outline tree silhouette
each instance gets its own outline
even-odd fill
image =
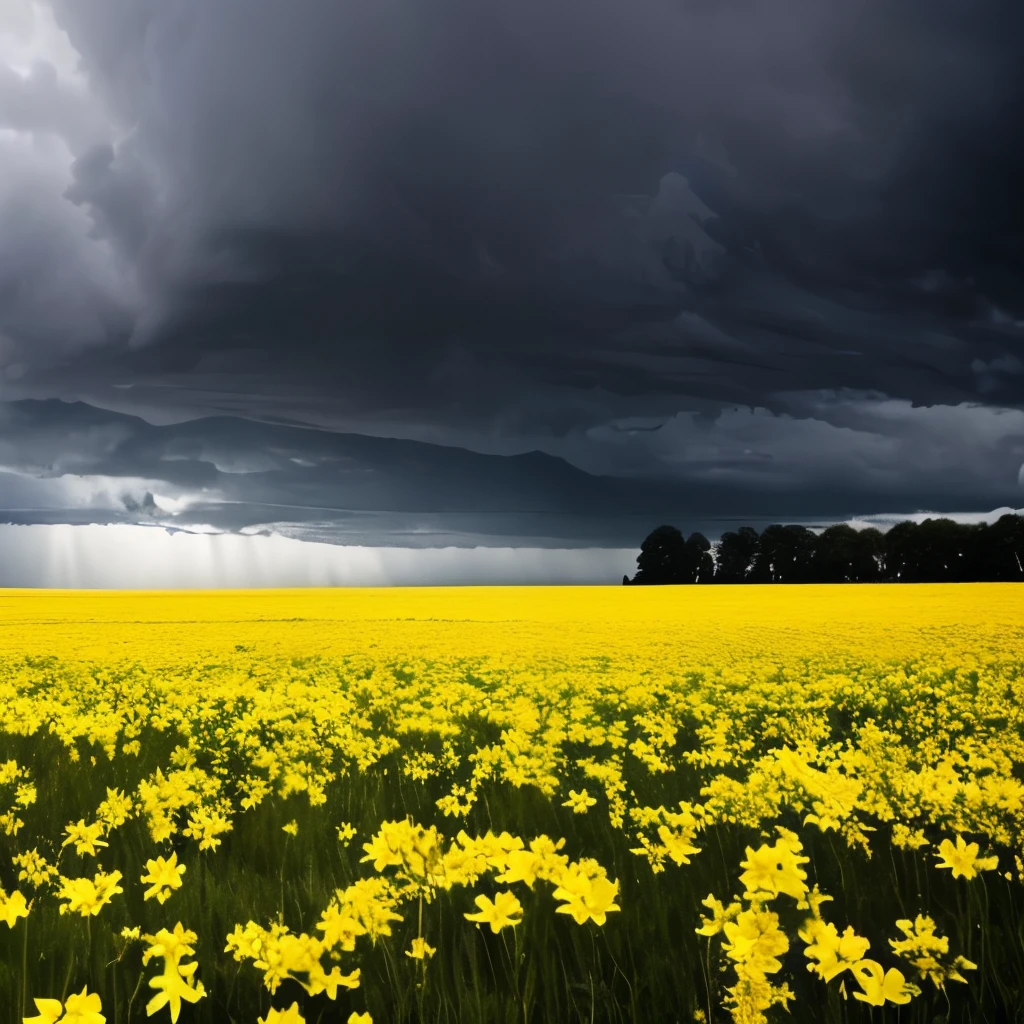
[[[711,543],[702,533],[693,532],[686,542],[687,555],[688,559],[687,570],[688,582],[700,583],[705,584],[714,582],[715,566],[714,560],[711,554]]]
[[[1013,514],[1006,514],[985,530],[984,540],[978,545],[977,566],[979,579],[996,582],[1024,581],[1024,517]]]
[[[882,578],[882,567],[884,544],[883,534],[873,527],[858,531],[846,524],[836,524],[825,529],[818,539],[816,557],[816,578],[818,582],[829,583],[856,582],[879,582]]]
[[[876,528],[870,527],[858,531],[858,541],[857,554],[855,564],[856,582],[880,582],[884,580],[884,534]]]
[[[846,524],[831,525],[818,536],[804,526],[772,524],[760,534],[749,526],[725,533],[714,547],[705,536],[695,531],[687,540],[675,526],[660,526],[642,543],[635,579],[623,578],[623,583],[706,583],[911,582],[944,583],[977,581],[1024,582],[1024,516],[1005,513],[995,524],[959,524],[945,517],[896,523],[885,535],[875,528],[856,530]]]
[[[948,518],[927,519],[919,525],[917,535],[919,546],[919,578],[926,582],[959,582],[963,575],[963,540],[970,527],[963,526]]]
[[[663,525],[651,532],[641,545],[641,553],[637,558],[638,570],[632,582],[636,584],[660,585],[692,582],[690,570],[690,556],[682,534],[675,526]]]
[[[884,557],[884,574],[887,579],[894,582],[917,582],[919,556],[916,536],[917,524],[911,521],[906,521],[895,524],[885,533]]]
[[[750,582],[769,583],[800,583],[813,582],[815,577],[815,559],[817,539],[813,532],[803,526],[791,525],[773,525],[766,528],[761,534],[757,553],[749,577]]]
[[[957,552],[955,582],[966,582],[979,581],[983,578],[981,566],[986,546],[989,542],[988,523],[977,524],[955,524],[952,540]]]
[[[836,524],[823,531],[818,541],[817,564],[817,580],[826,583],[853,582],[856,576],[857,546],[858,533],[847,524]]]
[[[738,530],[724,533],[717,550],[717,564],[715,574],[715,583],[741,583],[747,581],[749,570],[753,563],[757,554],[759,539],[757,531],[747,525]]]
[[[887,574],[898,582],[955,582],[964,580],[963,564],[966,528],[947,518],[934,519],[928,518],[921,523],[905,522],[896,524],[886,535],[886,560]]]

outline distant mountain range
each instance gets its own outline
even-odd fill
[[[665,521],[714,534],[714,523],[744,522],[756,525],[779,521],[827,524],[892,505],[883,497],[825,488],[809,502],[807,494],[753,494],[732,486],[595,476],[558,457],[537,450],[514,455],[487,454],[426,442],[329,431],[287,423],[263,422],[225,415],[154,426],[140,417],[76,402],[28,399],[0,404],[0,522],[159,522],[184,528],[200,524],[231,531],[267,524],[291,524],[278,532],[341,543],[373,543],[374,536],[406,531],[415,519],[418,544],[463,543],[458,538],[480,533],[509,543],[527,537],[598,546],[637,546],[651,528]],[[82,480],[102,494],[84,501]]]

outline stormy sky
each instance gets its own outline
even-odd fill
[[[361,546],[630,549],[663,520],[715,534],[715,522],[836,521],[880,513],[977,512],[1024,505],[1024,59],[1024,9],[1013,0],[629,0],[217,0],[3,0],[0,18],[0,519],[13,529],[145,524]]]

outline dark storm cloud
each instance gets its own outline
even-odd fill
[[[1006,459],[1024,459],[1024,414],[1013,410],[997,435],[988,419],[936,406],[920,421],[908,405],[876,397],[872,416],[848,396],[819,395],[816,404],[801,393],[792,400],[802,417],[736,411],[700,428],[676,416],[654,431],[647,424],[627,422],[604,438],[617,476],[594,475],[539,450],[514,456],[491,455],[415,441],[350,434],[220,416],[158,426],[137,418],[79,403],[29,400],[0,404],[0,523],[143,523],[184,530],[261,531],[299,539],[350,545],[425,547],[527,544],[540,547],[629,547],[662,521],[678,522],[716,537],[736,519],[761,527],[779,519],[823,526],[882,508],[907,513],[923,507],[950,509],[967,502],[990,510],[1013,499],[1014,489],[990,483]],[[959,465],[956,479],[949,479],[947,457],[934,437],[953,434],[961,436],[965,449],[990,449],[989,461]],[[651,451],[684,464],[654,481],[635,472],[635,457]],[[837,409],[842,426],[831,426],[817,417],[822,406]],[[880,417],[892,424],[886,438],[869,429]],[[757,511],[750,508],[750,486],[762,491]],[[860,468],[854,480],[845,479],[851,462]],[[801,422],[815,423],[813,436]]]
[[[8,396],[72,396],[164,423],[217,413],[458,445],[501,456],[537,448],[571,463],[530,477],[529,494],[583,493],[573,470],[680,481],[692,506],[865,510],[873,502],[990,507],[1019,497],[1024,333],[1024,220],[1015,196],[1024,172],[1019,126],[1024,118],[1024,13],[1008,2],[816,2],[619,0],[407,2],[53,0],[53,12],[81,66],[0,71],[0,126],[50,142],[46,161],[0,135],[0,162],[22,171],[0,183],[0,354]],[[151,477],[182,487],[223,486],[226,464],[187,451],[158,455],[134,434],[101,459],[99,434],[77,437],[62,457],[94,462],[100,475]],[[336,466],[295,464],[233,474],[232,493],[249,502],[296,487],[313,504],[338,504]],[[223,460],[252,461],[272,438],[221,419],[204,428]],[[430,502],[434,492],[377,448],[361,457],[395,479],[374,500]]]

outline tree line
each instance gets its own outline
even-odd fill
[[[623,576],[623,584],[670,584],[737,583],[1024,582],[1024,515],[1005,514],[992,524],[960,524],[946,518],[899,522],[884,533],[875,528],[856,530],[845,524],[832,525],[819,534],[799,525],[770,525],[760,533],[748,526],[724,534],[715,545],[696,531],[687,538],[675,526],[663,525],[651,532],[642,544],[635,577]]]

